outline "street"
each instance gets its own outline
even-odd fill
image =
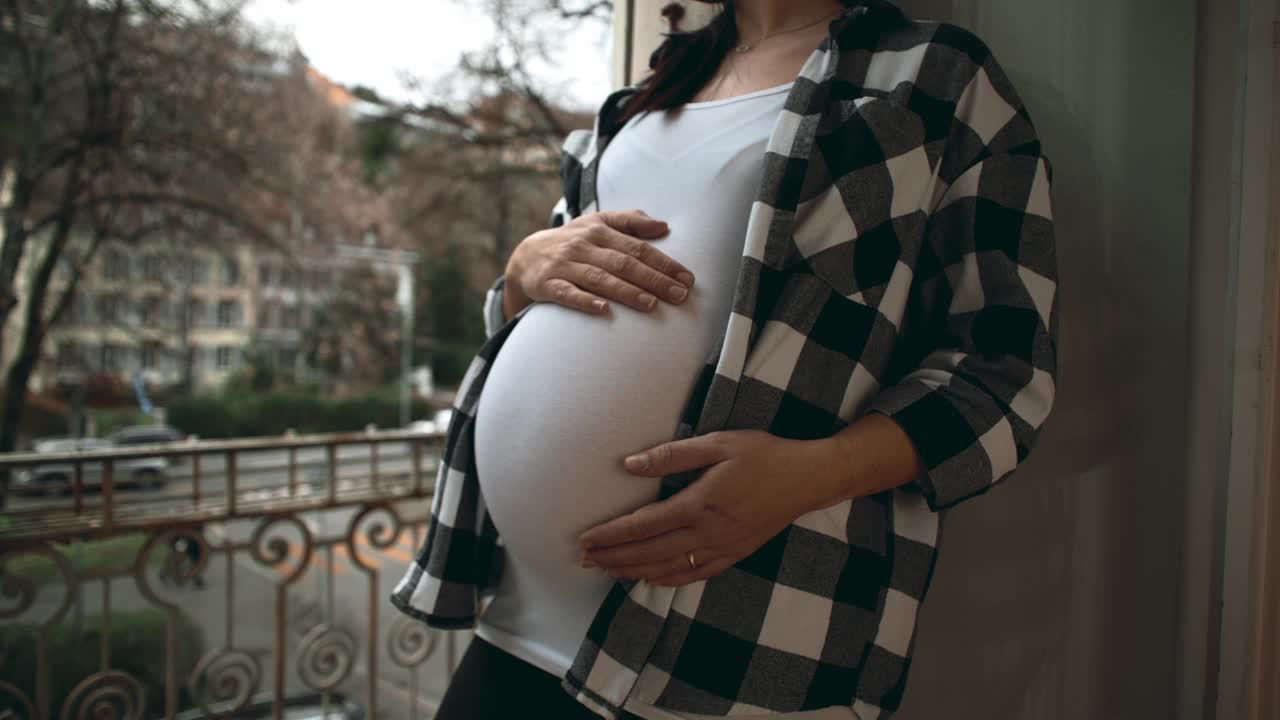
[[[278,449],[242,451],[236,452],[237,498],[242,501],[288,496],[291,473],[297,485],[313,491],[328,484],[328,463],[325,447],[295,449],[292,474],[290,468],[290,451]],[[388,442],[378,445],[376,461],[369,444],[344,445],[335,449],[338,482],[357,480],[365,483],[370,476],[384,479],[402,477],[410,471],[408,442]],[[194,497],[196,488],[193,459],[189,456],[170,460],[164,488],[140,488],[131,486],[127,479],[120,479],[116,501],[120,505],[138,502],[160,502]],[[210,453],[199,456],[200,473],[199,494],[202,498],[224,496],[227,491],[227,465],[225,453]],[[9,510],[17,511],[71,507],[74,500],[70,494],[55,495],[15,492],[9,497]],[[100,494],[100,488],[85,487],[85,503],[92,505]],[[424,450],[423,468],[430,468],[433,464]]]

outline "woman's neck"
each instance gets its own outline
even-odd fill
[[[844,9],[844,4],[838,0],[735,0],[733,5],[739,37],[751,40],[756,40],[790,28],[796,28],[819,19],[826,15],[833,15]]]

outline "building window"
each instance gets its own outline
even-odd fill
[[[80,353],[79,348],[76,343],[63,341],[58,343],[56,355],[56,366],[58,370],[73,370],[79,368],[80,364]]]
[[[162,349],[158,343],[151,342],[143,345],[141,349],[140,362],[142,369],[147,370],[157,369],[159,367]]]
[[[297,272],[293,266],[285,265],[279,271],[280,284],[284,287],[289,288],[293,288],[298,285],[297,278]]]
[[[206,259],[187,254],[175,257],[175,277],[181,282],[190,285],[207,285],[209,281],[209,264]]]
[[[195,328],[205,326],[207,319],[207,312],[205,303],[198,299],[188,299],[186,306],[186,320],[188,328]]]
[[[167,324],[167,307],[163,298],[158,296],[147,296],[142,301],[142,324],[148,327],[160,327]]]
[[[192,259],[192,280],[194,284],[201,285],[208,285],[210,282],[210,266],[209,261],[203,258],[196,257]]]
[[[107,372],[117,372],[121,370],[123,365],[124,348],[118,345],[110,344],[105,344],[101,346],[100,362],[100,369]]]
[[[190,285],[194,283],[195,270],[194,265],[195,260],[190,254],[179,254],[174,256],[172,260],[173,270],[173,278],[176,282]]]
[[[233,327],[237,326],[241,323],[242,315],[241,307],[239,303],[235,301],[223,300],[218,303],[217,308],[217,323],[219,327]]]
[[[72,301],[72,305],[70,309],[71,322],[80,325],[88,324],[93,322],[93,304],[87,294],[83,291],[77,290]]]
[[[270,264],[263,263],[259,268],[259,275],[258,282],[260,287],[271,287],[274,273]]]
[[[238,264],[233,258],[223,258],[221,264],[221,284],[226,287],[232,287],[240,284],[240,269]]]
[[[158,254],[152,253],[144,256],[142,260],[142,274],[144,282],[163,282],[165,279],[165,258]]]
[[[278,353],[278,367],[288,370],[292,370],[296,368],[298,353],[297,349],[289,348],[281,348]]]
[[[132,327],[138,325],[140,320],[140,313],[136,302],[130,297],[122,295],[118,299],[117,311],[122,324]]]
[[[291,329],[295,329],[299,327],[301,314],[299,308],[295,306],[283,308],[281,315],[281,327]]]
[[[98,306],[98,317],[100,322],[104,324],[120,324],[123,320],[123,298],[116,294],[105,294],[99,297]]]
[[[118,249],[113,248],[107,251],[104,256],[103,263],[103,275],[104,279],[112,281],[128,281],[130,276],[129,269],[129,258],[125,253]]]
[[[233,360],[235,347],[227,346],[218,346],[215,351],[215,367],[219,370],[226,370],[231,368]]]

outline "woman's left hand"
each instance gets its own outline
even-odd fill
[[[839,472],[840,464],[825,441],[781,438],[761,429],[719,431],[659,445],[630,457],[648,456],[647,466],[625,462],[626,469],[636,475],[661,477],[676,472],[707,468],[697,479],[672,496],[583,531],[578,540],[585,559],[616,577],[644,579],[653,584],[677,586],[714,576],[758,549],[802,514],[834,503],[824,496],[832,472]],[[692,551],[697,567],[690,567],[688,553]]]

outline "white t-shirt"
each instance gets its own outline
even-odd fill
[[[728,321],[750,208],[760,183],[765,148],[792,83],[733,97],[684,105],[682,110],[644,114],[631,118],[600,155],[597,192],[600,210],[640,209],[669,224],[669,235],[648,242],[692,270],[697,280],[681,305],[660,299],[655,309],[644,313],[612,300],[608,316],[595,316],[552,303],[538,303],[528,311],[493,361],[475,420],[475,464],[483,496],[507,552],[498,593],[478,618],[476,634],[557,677],[564,677],[598,607],[615,581],[601,570],[579,567],[576,538],[582,531],[657,500],[660,479],[630,474],[621,464],[624,456],[671,440],[698,375]],[[639,700],[634,692],[623,707],[651,720],[699,720],[718,716],[666,712]],[[763,717],[850,720],[852,710],[836,708]]]

